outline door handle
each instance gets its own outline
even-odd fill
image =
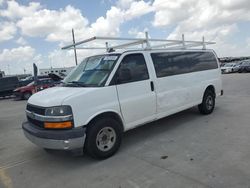
[[[154,91],[154,85],[153,81],[150,81],[151,92],[152,91]]]

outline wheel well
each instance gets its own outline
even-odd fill
[[[87,127],[93,123],[93,122],[103,118],[108,118],[106,117],[112,118],[119,122],[123,131],[124,131],[124,128],[123,123],[121,118],[117,113],[113,112],[105,112],[103,113],[102,113],[94,117],[87,125]]]
[[[208,90],[212,91],[214,95],[215,98],[216,96],[215,89],[213,85],[209,85],[206,89],[205,92]]]

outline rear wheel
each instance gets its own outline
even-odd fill
[[[201,114],[211,114],[213,112],[215,105],[215,96],[214,92],[210,90],[206,90],[203,97],[202,103],[199,106],[198,104],[198,108]]]
[[[87,131],[87,135],[85,144],[84,149],[91,157],[99,159],[104,159],[110,157],[114,154],[116,153],[120,146],[122,137],[122,131],[121,126],[119,122],[111,118],[104,118],[95,121],[88,126]]]
[[[23,94],[23,98],[26,100],[28,100],[30,98],[31,94],[30,92],[26,92]]]

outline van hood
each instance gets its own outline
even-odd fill
[[[28,103],[34,105],[45,107],[57,106],[62,105],[64,100],[67,98],[72,96],[80,92],[82,94],[89,92],[95,89],[96,88],[92,88],[74,87],[52,87],[54,88],[49,88],[34,94],[29,98]]]

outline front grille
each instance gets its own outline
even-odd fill
[[[32,124],[41,128],[44,128],[44,122],[39,121],[31,118],[27,116],[27,120]]]
[[[45,108],[32,105],[28,104],[27,105],[26,109],[31,112],[41,115],[45,115]]]
[[[27,111],[33,112],[33,113],[41,115],[45,115],[45,108],[43,107],[36,106],[28,104],[27,103],[27,108],[26,106]],[[27,120],[32,124],[35,126],[37,126],[41,128],[44,128],[44,122],[37,120],[27,116]]]

